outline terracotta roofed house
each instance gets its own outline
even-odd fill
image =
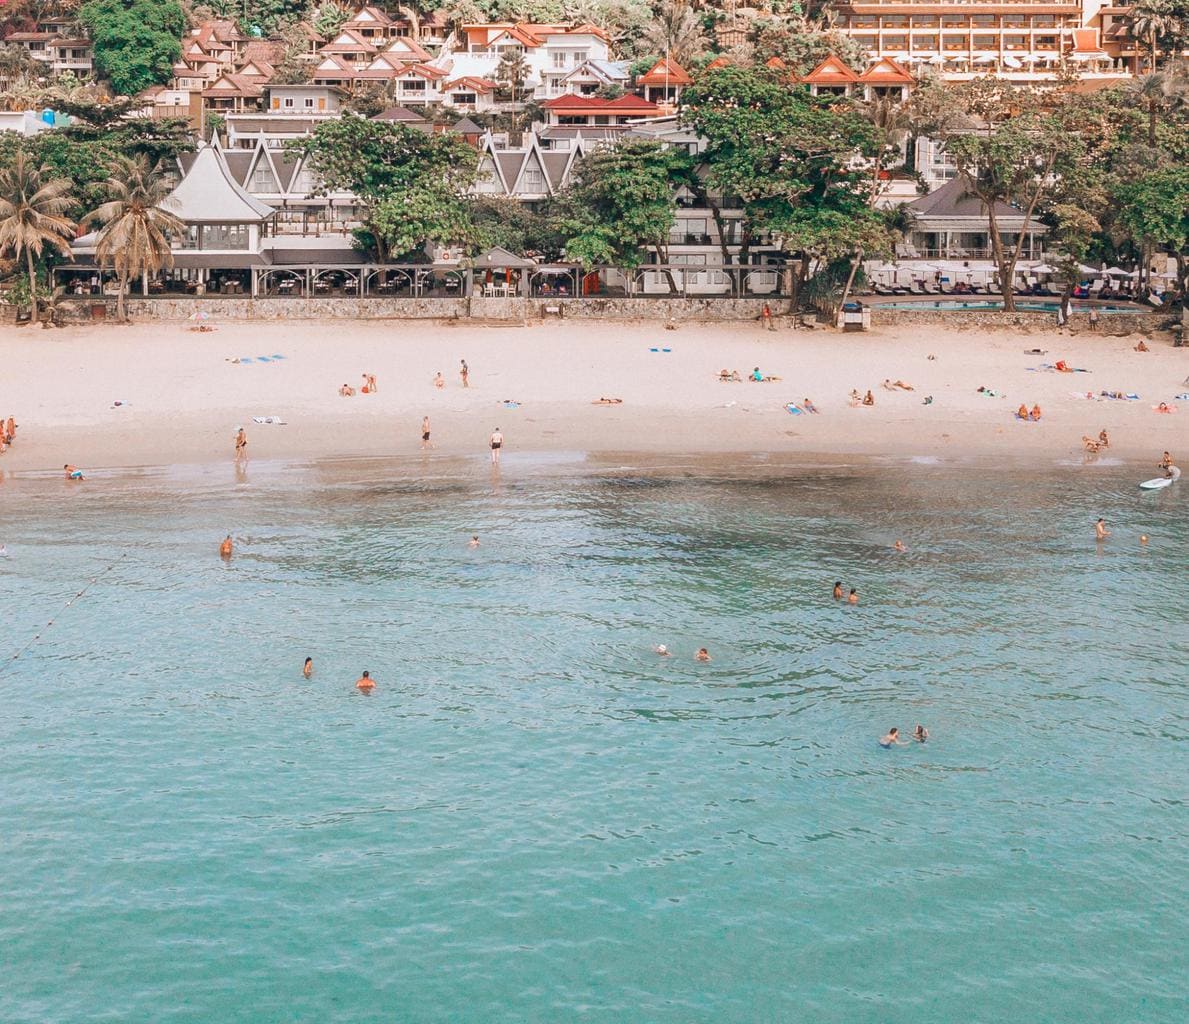
[[[626,95],[610,100],[594,97],[568,95],[546,101],[543,105],[549,125],[558,125],[623,126],[637,119],[658,116],[662,111],[657,104],[633,95]]]
[[[678,63],[670,58],[661,58],[649,71],[639,77],[636,82],[637,88],[642,90],[644,99],[673,108],[679,101],[682,89],[694,83],[692,78]]]

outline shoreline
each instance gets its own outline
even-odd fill
[[[314,464],[322,460],[383,459],[387,473],[453,458],[465,467],[486,458],[486,439],[496,425],[505,433],[507,466],[554,460],[665,463],[669,471],[692,471],[707,463],[815,464],[889,459],[894,464],[1049,466],[1084,464],[1081,437],[1108,430],[1112,445],[1096,459],[1103,467],[1135,461],[1137,470],[1189,439],[1189,400],[1176,415],[1155,414],[1151,407],[1189,389],[1189,350],[1149,338],[1150,353],[1134,352],[1135,338],[914,328],[880,329],[865,333],[765,331],[757,324],[686,325],[669,332],[660,324],[572,323],[515,327],[302,321],[290,324],[227,323],[206,334],[157,323],[7,333],[0,341],[0,416],[17,418],[16,443],[0,460],[5,477],[49,478],[67,461],[95,474],[133,474],[155,467],[231,467],[234,429],[247,428],[251,464]],[[719,383],[722,367],[748,374],[757,365],[779,383]],[[1138,402],[1074,399],[1074,391],[1124,390],[1142,395]],[[359,384],[363,373],[377,374],[377,394],[339,397],[340,383]],[[1061,358],[1092,372],[1065,375],[1034,368]],[[430,415],[435,451],[419,452],[421,415]],[[1015,421],[1018,404],[1043,406],[1041,423]],[[811,397],[822,414],[791,415],[784,406]],[[875,407],[850,407],[848,392],[870,388]],[[463,390],[455,370],[463,357],[469,362],[471,387]],[[884,378],[913,383],[913,392],[882,390]],[[255,425],[252,416],[280,416],[286,425]],[[602,395],[623,398],[623,405],[592,405]],[[443,390],[431,384],[438,370],[446,377]],[[256,362],[263,353],[286,358]]]

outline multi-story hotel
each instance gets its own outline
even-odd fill
[[[958,80],[991,73],[1011,80],[1026,81],[1053,77],[1062,66],[1074,68],[1086,78],[1112,78],[1137,72],[1141,54],[1124,29],[1124,19],[1130,7],[1097,0],[1058,2],[1051,0],[932,0],[842,0],[835,4],[839,29],[859,42],[871,56],[891,58],[902,64],[931,65],[947,78]]]

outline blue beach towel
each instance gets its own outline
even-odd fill
[[[786,409],[790,414],[797,415],[803,414],[804,410],[792,403],[786,403]]]
[[[271,356],[271,359],[276,360],[284,360],[286,357],[280,354],[275,354]]]

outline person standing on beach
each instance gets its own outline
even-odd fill
[[[463,358],[460,362],[460,372],[461,384],[464,389],[469,388],[469,369],[466,361]]]
[[[237,430],[235,438],[235,457],[237,461],[246,458],[246,449],[247,443],[246,434],[244,429],[241,425]]]
[[[500,453],[504,439],[500,430],[497,426],[491,435],[489,443],[490,447],[492,464],[499,464],[500,460]]]
[[[1110,532],[1105,525],[1105,521],[1103,518],[1099,518],[1095,525],[1095,530],[1096,540],[1101,541],[1110,536]]]
[[[375,688],[375,682],[370,677],[370,672],[365,670],[362,674],[361,678],[357,680],[355,685],[358,690],[365,692],[369,692]]]
[[[310,679],[313,672],[313,665],[312,658],[307,656],[303,664],[302,674],[305,679]]]
[[[230,534],[229,533],[221,543],[219,550],[220,556],[225,559],[230,559],[233,552],[233,542]]]
[[[431,431],[430,428],[430,417],[427,415],[423,417],[421,425],[421,450],[433,448],[430,438]]]

